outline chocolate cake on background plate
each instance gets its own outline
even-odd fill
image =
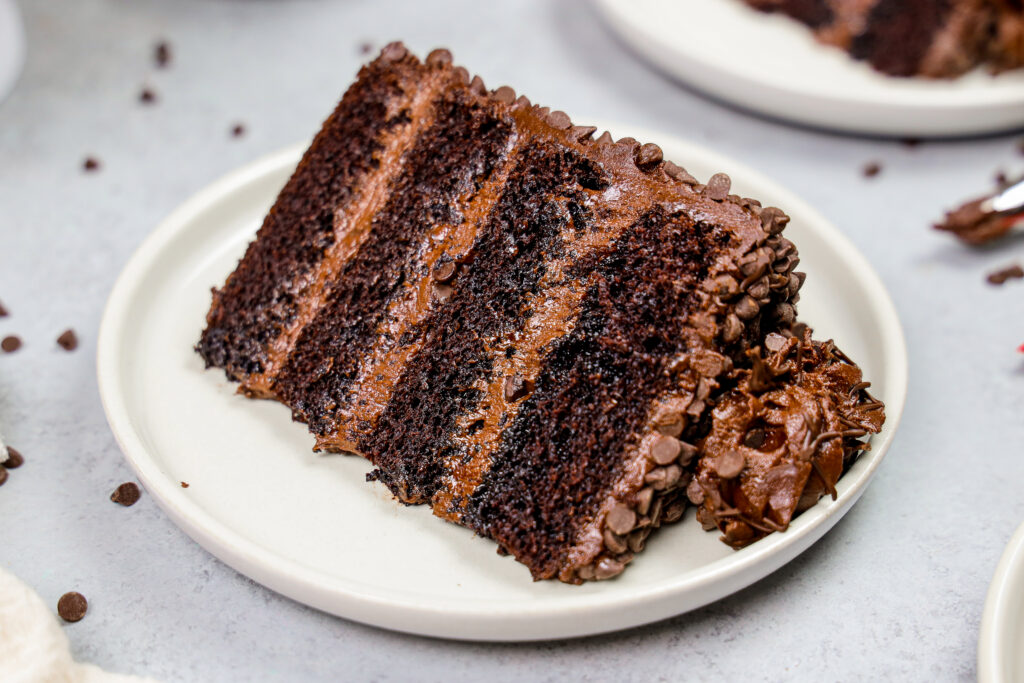
[[[744,0],[750,5],[762,11],[783,13],[807,25],[820,41],[846,50],[856,59],[866,61],[877,70],[889,75],[907,77],[954,78],[983,64],[994,73],[1024,67],[1024,5],[1021,0]]]
[[[703,184],[663,156],[658,146],[574,125],[566,114],[533,105],[506,85],[492,91],[437,49],[423,63],[396,42],[363,68],[298,165],[235,271],[215,294],[197,350],[210,366],[221,367],[246,396],[282,401],[315,436],[317,450],[360,454],[376,466],[371,475],[406,504],[429,504],[436,515],[486,536],[529,568],[535,579],[557,578],[570,583],[614,577],[642,550],[651,531],[681,518],[689,500],[701,505],[700,519],[735,547],[786,525],[793,514],[829,491],[884,418],[880,404],[867,394],[858,368],[830,344],[815,343],[794,316],[801,284],[796,247],[781,235],[789,219],[782,211],[730,193],[730,178],[718,173]]]

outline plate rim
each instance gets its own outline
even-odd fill
[[[1016,530],[1002,552],[987,591],[979,634],[978,653],[978,679],[980,683],[1008,683],[1012,681],[1010,656],[1013,645],[1005,641],[1010,635],[1010,622],[1013,606],[1009,600],[1009,595],[1014,589],[1024,592],[1024,522]]]
[[[871,97],[867,104],[869,108],[888,107],[882,116],[849,115],[850,108],[863,110],[864,102],[857,98],[845,98],[805,89],[763,83],[750,74],[726,68],[702,55],[681,48],[646,28],[636,9],[630,12],[623,0],[593,0],[608,29],[640,56],[672,79],[692,87],[704,94],[743,110],[824,130],[891,137],[903,136],[945,138],[1010,132],[1024,127],[1024,115],[1012,113],[1024,111],[1024,88],[1014,97],[1004,96],[1001,90],[982,90],[971,93],[981,97],[961,103],[947,101],[948,91],[937,88],[918,88],[920,80],[911,80],[912,86],[904,90],[896,87],[879,97]],[[932,120],[937,109],[959,117],[955,124],[939,116],[945,122],[937,123]],[[993,114],[993,108],[999,108],[1001,115]],[[851,69],[862,66],[851,61]],[[823,109],[823,113],[815,114],[815,107]]]
[[[521,609],[513,615],[495,612],[493,603],[446,600],[443,608],[394,590],[384,597],[359,585],[283,557],[226,527],[183,494],[181,488],[163,477],[136,430],[120,388],[124,381],[118,360],[131,335],[126,330],[127,313],[142,278],[169,242],[198,214],[232,193],[289,164],[294,165],[307,144],[292,145],[238,168],[198,191],[173,211],[144,240],[128,260],[111,291],[101,320],[97,350],[97,378],[103,410],[124,456],[157,503],[187,535],[238,572],[283,595],[320,610],[370,625],[422,635],[477,641],[522,641],[574,637],[616,631],[674,616],[724,597],[774,572],[823,536],[854,504],[873,477],[897,431],[906,402],[908,367],[905,340],[894,304],[877,274],[853,244],[827,219],[800,198],[756,170],[705,147],[676,136],[610,122],[605,127],[649,139],[671,140],[673,146],[771,189],[774,200],[812,218],[815,227],[851,260],[877,318],[883,322],[882,342],[887,363],[883,373],[892,397],[887,402],[887,429],[873,441],[872,454],[857,461],[867,464],[859,479],[815,515],[801,514],[786,533],[773,535],[737,553],[686,573],[687,581],[664,581],[637,594],[632,592],[602,600],[598,594],[551,612],[542,608]],[[665,606],[673,597],[702,590],[700,604],[680,609]],[[608,619],[626,610],[633,615],[630,619]]]

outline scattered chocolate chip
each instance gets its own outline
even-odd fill
[[[368,55],[372,51],[373,47],[372,43],[365,41],[359,44],[358,49],[359,54],[364,55]],[[429,55],[428,57],[428,64],[429,62]]]
[[[8,310],[0,303],[0,317],[7,317],[9,314]]]
[[[246,129],[244,125],[240,123],[235,123],[231,129],[231,136],[235,138],[239,138],[245,135]]]
[[[19,337],[12,335],[4,337],[0,344],[0,348],[3,352],[10,353],[14,352],[21,348],[22,343]]]
[[[100,169],[100,164],[99,160],[91,156],[86,158],[83,162],[83,169],[88,172],[94,172]]]
[[[451,260],[447,260],[438,263],[433,270],[433,276],[436,281],[444,283],[450,282],[456,274],[456,266],[455,262]]]
[[[642,171],[649,172],[656,168],[663,160],[663,153],[660,147],[653,143],[647,143],[640,146],[634,156],[634,164]]]
[[[9,446],[7,448],[7,459],[0,464],[7,469],[15,469],[24,464],[24,458],[18,450]]]
[[[872,178],[876,176],[880,173],[882,169],[881,165],[877,162],[870,162],[864,166],[862,172],[864,176],[868,178]]]
[[[732,479],[739,475],[745,467],[745,458],[742,453],[735,451],[727,451],[713,459],[713,467],[716,473],[723,479]]]
[[[616,504],[607,514],[605,520],[606,527],[616,534],[621,536],[630,532],[634,527],[636,523],[636,516],[635,511],[623,504]]]
[[[154,60],[158,68],[164,68],[170,64],[172,56],[170,44],[166,41],[159,41],[154,48]]]
[[[182,488],[189,488],[190,485],[187,482],[181,481],[180,484]]]
[[[58,602],[57,608],[59,616],[65,621],[73,623],[81,620],[85,615],[88,608],[88,604],[86,598],[79,593],[74,591],[63,594]]]
[[[520,375],[512,375],[506,378],[504,385],[504,394],[506,401],[511,402],[517,401],[530,393],[529,383]]]
[[[144,104],[151,104],[156,102],[157,98],[156,94],[152,89],[148,88],[143,88],[140,92],[139,97],[139,101]]]
[[[140,488],[133,482],[127,482],[122,484],[111,494],[110,499],[112,501],[126,507],[133,505],[140,499]]]
[[[731,185],[731,179],[727,174],[721,173],[716,173],[709,179],[704,191],[705,196],[715,201],[724,201],[728,196]]]
[[[57,344],[67,351],[72,351],[76,349],[78,345],[78,340],[76,334],[72,329],[68,329],[57,338]]]
[[[4,466],[0,466],[0,487],[7,481],[8,477],[8,472]]]
[[[496,100],[505,104],[512,104],[516,98],[516,94],[513,88],[506,85],[500,87],[494,91],[493,95]]]
[[[1024,270],[1019,264],[1015,264],[1008,267],[990,273],[986,278],[989,283],[995,285],[1001,285],[1010,279],[1015,279],[1024,278]]]
[[[653,461],[659,465],[667,465],[675,461],[679,454],[681,449],[681,445],[679,440],[672,436],[662,434],[652,444],[650,448],[650,456]]]
[[[744,440],[744,446],[755,449],[759,449],[764,444],[766,437],[765,430],[761,428],[753,428],[746,433]]]

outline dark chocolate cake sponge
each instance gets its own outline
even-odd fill
[[[682,518],[690,482],[718,395],[731,389],[769,333],[789,334],[802,282],[795,245],[781,235],[789,219],[782,211],[732,193],[729,176],[717,174],[703,183],[663,157],[659,147],[573,125],[566,114],[532,104],[506,86],[491,91],[439,49],[422,62],[394,43],[362,71],[305,154],[239,265],[215,296],[197,349],[209,366],[222,367],[246,395],[282,401],[315,434],[317,450],[358,453],[376,466],[370,478],[385,485],[405,504],[429,504],[437,516],[473,529],[528,566],[535,579],[557,578],[570,583],[614,577],[643,549],[651,530]]]

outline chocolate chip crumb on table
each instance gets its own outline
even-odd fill
[[[1024,278],[1024,269],[1018,263],[995,271],[987,275],[986,279],[990,284],[997,285],[1001,285],[1011,279],[1019,279]]]
[[[58,345],[66,351],[72,351],[78,348],[78,337],[72,329],[67,329],[56,340]]]
[[[0,350],[6,353],[12,353],[20,349],[22,345],[22,340],[17,336],[13,335],[9,335],[4,337],[0,343]]]
[[[128,507],[134,505],[140,498],[140,490],[137,484],[133,482],[127,482],[119,485],[115,491],[110,495],[110,500],[123,506]]]
[[[60,617],[65,621],[71,623],[78,622],[86,615],[88,608],[88,603],[86,599],[82,594],[73,591],[64,594],[58,601],[57,609]]]

